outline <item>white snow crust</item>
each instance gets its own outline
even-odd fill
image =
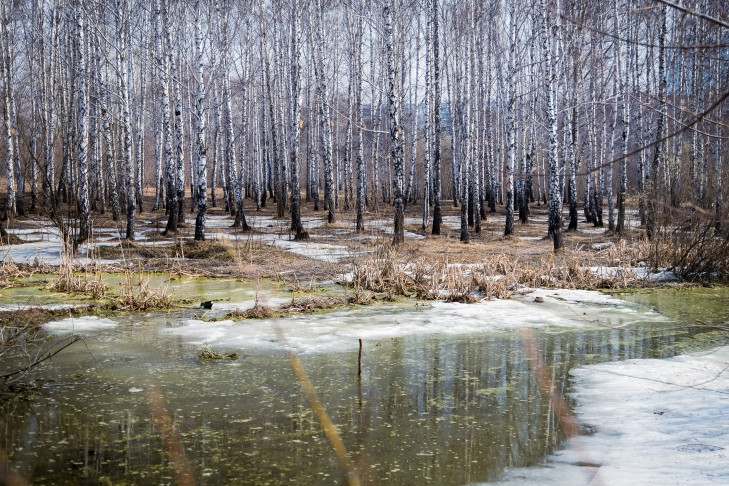
[[[115,321],[108,319],[95,316],[85,316],[76,318],[68,318],[60,320],[48,322],[42,326],[45,330],[51,334],[81,334],[83,335],[92,333],[96,331],[113,328],[119,325]]]
[[[534,303],[534,297],[539,290],[520,299],[484,301],[474,304],[435,302],[417,306],[371,307],[320,314],[305,315],[283,319],[205,322],[198,320],[187,320],[177,327],[166,328],[163,332],[182,336],[190,343],[246,350],[277,350],[283,347],[274,329],[280,329],[289,347],[297,353],[327,353],[346,352],[356,348],[360,338],[373,345],[379,340],[409,336],[433,334],[460,335],[478,334],[523,328],[554,328],[555,332],[567,328],[588,328],[629,325],[639,322],[664,322],[664,317],[644,307],[609,297],[598,292],[560,291],[558,295],[567,296],[563,301],[547,296],[544,303]]]
[[[578,421],[596,428],[593,435],[575,437],[567,442],[566,447],[549,457],[546,467],[513,469],[507,472],[504,484],[551,484],[628,486],[637,485],[729,485],[729,350],[729,346],[707,352],[684,355],[669,359],[642,359],[593,365],[573,370],[577,390],[573,395],[578,401],[576,413]]]

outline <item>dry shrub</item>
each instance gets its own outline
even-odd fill
[[[0,246],[11,245],[16,245],[25,243],[27,242],[13,234],[9,233],[5,233],[4,235],[0,235]]]
[[[174,300],[168,292],[168,283],[161,284],[159,288],[155,289],[151,288],[149,276],[145,276],[140,273],[135,273],[127,270],[120,285],[121,286],[119,294],[114,298],[112,304],[119,309],[129,311],[138,311],[152,309],[163,309],[172,307],[174,304]]]
[[[726,277],[729,273],[729,225],[725,218],[719,219],[714,214],[692,207],[690,211],[675,211],[674,218],[674,225],[669,228],[663,228],[659,234],[651,243],[650,266],[656,269],[665,268],[671,270],[682,279],[691,280],[703,280]]]
[[[637,266],[642,262],[647,262],[651,253],[651,246],[649,241],[643,237],[632,239],[620,239],[614,244],[601,251],[601,255],[606,259],[608,265],[619,267],[633,267]]]
[[[0,403],[6,398],[22,390],[25,386],[24,381],[28,374],[38,365],[53,357],[67,347],[82,339],[77,335],[69,335],[58,337],[48,337],[39,331],[42,323],[64,316],[82,311],[80,309],[70,310],[28,308],[10,311],[0,312],[0,361],[3,365],[0,369]],[[19,360],[11,360],[10,357],[23,358]]]

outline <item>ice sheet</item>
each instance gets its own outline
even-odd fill
[[[47,332],[53,334],[89,334],[95,331],[117,327],[117,322],[112,320],[95,316],[84,316],[76,318],[68,318],[61,320],[48,322],[42,326]]]
[[[164,332],[185,337],[189,342],[217,347],[251,350],[273,350],[282,348],[274,328],[281,330],[291,348],[298,353],[322,353],[345,352],[357,347],[360,338],[370,342],[398,337],[431,334],[468,335],[529,327],[534,328],[552,327],[556,329],[630,325],[639,322],[656,322],[664,318],[655,312],[639,312],[640,306],[623,302],[633,310],[627,313],[618,307],[591,304],[580,305],[565,301],[537,303],[526,299],[484,301],[474,304],[435,302],[417,306],[404,305],[377,306],[320,314],[304,315],[283,319],[206,322],[188,319],[180,327],[168,328]],[[608,301],[612,298],[593,291],[593,300]]]
[[[579,484],[622,486],[637,485],[706,485],[729,484],[729,346],[708,352],[685,355],[666,360],[648,359],[606,363],[573,370],[578,405],[576,411],[578,420],[595,428],[594,435],[576,437],[568,442],[565,448],[551,456],[546,467],[515,469],[507,472],[504,484]]]

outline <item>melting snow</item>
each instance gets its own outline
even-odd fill
[[[187,320],[180,327],[166,328],[163,332],[185,337],[190,343],[248,350],[276,350],[282,347],[274,328],[280,328],[290,348],[299,353],[321,353],[346,352],[356,348],[360,338],[371,341],[400,337],[429,334],[465,335],[492,332],[508,329],[545,327],[564,328],[629,325],[638,322],[664,322],[664,317],[641,306],[616,299],[597,292],[564,291],[558,295],[564,296],[563,301],[551,297],[543,303],[535,303],[532,298],[486,301],[470,304],[435,302],[424,307],[371,307],[320,314],[306,315],[283,319],[206,322],[198,320]]]
[[[85,317],[71,318],[49,322],[42,326],[46,331],[52,334],[66,334],[70,333],[77,334],[87,334],[94,331],[117,327],[117,322],[112,320],[95,316],[83,316]]]
[[[708,352],[685,355],[663,360],[647,359],[605,363],[573,370],[577,390],[573,395],[578,401],[576,416],[581,423],[593,426],[596,431],[593,435],[576,437],[567,442],[566,447],[549,458],[548,466],[537,468],[521,468],[507,471],[504,483],[513,484],[636,485],[674,485],[683,484],[702,485],[729,484],[729,366],[729,346]]]

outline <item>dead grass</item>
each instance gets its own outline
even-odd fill
[[[256,303],[255,307],[241,311],[234,311],[227,314],[222,319],[269,319],[277,316],[277,312],[274,308]]]
[[[29,273],[22,270],[18,265],[11,261],[5,259],[0,262],[0,288],[9,288],[14,286],[17,284],[17,280],[28,275]]]
[[[379,296],[371,292],[366,291],[349,295],[340,295],[323,297],[307,296],[298,298],[294,297],[287,303],[275,308],[257,303],[251,309],[230,312],[219,319],[270,319],[278,317],[283,317],[294,314],[311,314],[330,311],[338,308],[342,308],[351,305],[366,305],[381,300],[387,300],[391,298],[387,295]]]
[[[403,295],[425,299],[441,299],[467,302],[482,298],[505,298],[521,284],[536,287],[600,288],[637,284],[636,269],[646,265],[665,267],[678,266],[681,259],[702,262],[700,272],[711,272],[711,252],[716,239],[704,238],[700,248],[679,239],[680,233],[656,243],[642,239],[640,230],[632,230],[621,238],[608,232],[598,232],[581,220],[578,231],[565,233],[565,250],[554,255],[551,241],[546,238],[546,206],[532,205],[530,223],[515,225],[515,236],[503,237],[503,207],[483,221],[481,234],[471,234],[470,245],[458,242],[459,230],[448,227],[460,213],[448,201],[444,206],[442,236],[432,236],[411,219],[421,217],[419,204],[406,207],[406,230],[426,237],[422,239],[407,238],[397,249],[390,246],[391,236],[377,220],[391,227],[392,207],[378,202],[378,208],[366,212],[366,230],[358,234],[354,229],[354,211],[337,210],[337,223],[314,226],[304,224],[313,241],[344,246],[352,256],[339,263],[324,262],[289,252],[261,241],[261,234],[290,235],[289,219],[275,219],[275,205],[270,204],[259,212],[252,211],[247,201],[245,206],[249,223],[258,222],[252,232],[231,233],[231,228],[209,228],[207,242],[192,241],[192,223],[170,238],[159,234],[165,220],[163,211],[144,213],[151,223],[138,226],[138,232],[159,244],[151,245],[144,242],[122,242],[114,247],[101,247],[98,257],[123,259],[122,263],[106,268],[112,271],[125,271],[143,262],[145,271],[215,277],[219,276],[251,279],[272,278],[288,282],[332,280],[333,276],[353,271],[351,299],[356,303]],[[58,288],[78,288],[84,292],[82,276],[62,270]],[[315,310],[335,303],[297,300],[288,312]],[[146,300],[157,291],[135,284],[128,300]],[[0,285],[11,284],[17,269],[0,264]],[[303,202],[302,218],[326,219],[326,211],[313,212],[311,203]],[[96,215],[96,227],[120,227],[121,223],[111,221],[108,215]],[[598,277],[590,268],[609,268],[610,277]],[[210,208],[209,216],[229,217],[221,208]]]
[[[235,245],[225,239],[207,241],[183,240],[173,241],[166,245],[146,245],[140,242],[122,240],[117,246],[101,246],[98,253],[100,258],[113,259],[131,259],[135,258],[152,259],[190,259],[205,260],[212,263],[233,262],[235,255]]]
[[[160,285],[157,289],[153,289],[150,284],[149,276],[143,274],[127,271],[120,285],[120,290],[118,295],[112,299],[111,306],[119,310],[130,311],[139,311],[153,309],[167,309],[173,307],[176,302],[169,292],[167,283]]]
[[[19,237],[11,233],[8,233],[0,238],[0,246],[12,245],[16,245],[26,243],[26,242]]]
[[[291,314],[303,313],[303,314],[327,311],[350,305],[365,305],[383,299],[372,292],[360,292],[349,295],[342,295],[322,297],[314,297],[310,296],[302,298],[293,298],[290,302],[279,307],[280,312]]]
[[[670,210],[672,225],[661,230],[658,238],[651,242],[649,262],[653,268],[668,268],[684,280],[695,281],[713,280],[729,275],[729,219],[726,213],[719,218],[712,212],[691,206],[684,208]]]
[[[240,357],[239,353],[222,353],[217,351],[207,346],[202,349],[198,355],[199,359],[204,362],[216,361],[221,360],[236,360]]]
[[[87,268],[82,271],[77,273],[75,270],[70,256],[66,256],[62,264],[59,268],[57,277],[45,286],[47,289],[59,292],[72,293],[78,293],[90,296],[93,299],[101,299],[106,293],[109,288],[99,272],[91,271]]]
[[[382,293],[392,293],[427,300],[441,300],[463,302],[472,302],[482,299],[506,298],[520,286],[555,288],[594,288],[605,284],[604,278],[599,277],[585,266],[584,256],[579,251],[567,250],[558,254],[548,253],[544,255],[523,257],[504,253],[488,256],[476,264],[450,263],[451,254],[432,262],[427,256],[411,260],[412,254],[407,248],[389,246],[356,264],[351,282],[344,282],[358,292],[365,290]]]

